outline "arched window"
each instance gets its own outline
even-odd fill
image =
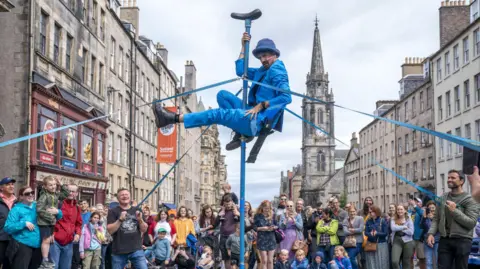
[[[326,168],[326,162],[325,153],[324,155],[323,151],[319,151],[317,155],[317,171],[324,172],[325,172]]]
[[[322,109],[318,109],[318,124],[323,124],[324,122],[324,116],[323,111]]]

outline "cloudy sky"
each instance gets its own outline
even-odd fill
[[[262,10],[263,16],[252,24],[252,44],[265,37],[273,39],[280,50],[289,74],[291,90],[305,94],[305,80],[310,68],[315,14],[318,15],[325,69],[328,73],[337,104],[371,113],[375,108],[375,101],[381,99],[398,99],[400,67],[406,57],[426,57],[438,48],[438,10],[441,0],[414,0],[392,1],[376,0],[364,1],[356,0],[344,1],[302,0],[297,2],[282,0],[245,0],[241,1],[207,0],[200,1],[192,0],[137,0],[140,8],[140,33],[166,46],[169,51],[168,62],[170,68],[179,76],[184,75],[184,62],[191,59],[197,67],[197,87],[235,77],[234,63],[240,50],[240,39],[244,29],[243,23],[230,18],[230,12],[247,12],[257,8]],[[262,200],[271,198],[279,193],[280,173],[301,163],[301,121],[286,113],[283,132],[270,136],[255,164],[247,164],[246,200],[251,201],[254,207]],[[352,132],[357,132],[369,122],[371,118],[335,108],[335,131],[339,139],[349,144]],[[239,194],[240,151],[224,152],[227,156],[228,178],[235,192]],[[205,106],[217,107],[215,96],[218,89],[212,89],[200,94]],[[220,139],[223,147],[229,140],[231,132],[226,128],[220,127]],[[294,97],[290,109],[301,114],[301,98]],[[241,86],[241,82],[223,87],[235,93]],[[253,58],[252,66],[259,66],[258,62]]]

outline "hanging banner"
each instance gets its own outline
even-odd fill
[[[158,129],[157,142],[157,154],[156,163],[174,163],[177,158],[177,128],[176,124],[172,124],[165,127]],[[177,110],[176,107],[164,107],[168,110],[176,113]]]

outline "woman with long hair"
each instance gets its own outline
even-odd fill
[[[415,245],[413,239],[414,225],[405,208],[403,204],[399,204],[396,208],[396,213],[391,221],[390,220],[392,243],[392,269],[400,269],[400,263],[402,264],[402,268],[411,268],[412,259]],[[402,260],[400,261],[401,256]]]
[[[364,252],[366,257],[366,266],[363,268],[374,269],[383,269],[390,268],[389,249],[387,241],[388,231],[388,224],[385,220],[381,215],[381,211],[379,207],[372,205],[369,209],[370,213],[366,224],[365,233],[367,237],[368,242],[372,243],[376,243],[376,250],[374,251]],[[403,267],[407,269],[411,267]]]
[[[199,224],[197,227],[196,232],[199,237],[204,237],[204,236],[213,234],[215,226],[215,218],[214,216],[212,207],[209,205],[205,205],[202,209],[199,220]]]
[[[347,252],[351,262],[352,269],[357,269],[358,267],[357,260],[357,256],[361,249],[363,241],[364,222],[362,217],[357,215],[357,210],[353,202],[348,209],[349,218],[345,219],[343,225],[343,229],[345,233],[346,238],[344,242],[344,247]]]
[[[281,215],[279,224],[280,228],[284,231],[285,236],[284,240],[280,244],[280,250],[285,249],[289,250],[289,260],[293,260],[295,258],[295,254],[296,250],[292,250],[292,246],[296,240],[303,240],[303,235],[302,231],[303,227],[303,222],[301,214],[297,214],[295,210],[293,201],[287,201],[285,213]]]
[[[254,217],[254,226],[257,233],[257,249],[259,250],[261,258],[260,261],[261,265],[261,269],[273,269],[273,257],[276,247],[275,230],[279,228],[273,224],[273,212],[271,204],[269,200],[264,200],[258,208],[256,213]]]
[[[195,235],[195,231],[194,224],[189,215],[188,214],[187,208],[185,206],[181,206],[178,210],[177,217],[177,219],[175,219],[174,223],[176,230],[176,239],[175,244],[178,246],[182,246],[186,247],[186,240],[188,235],[191,234]]]
[[[11,268],[25,269],[30,268],[38,268],[42,261],[42,257],[40,249],[40,232],[37,223],[37,218],[36,203],[34,200],[34,191],[28,186],[24,186],[19,189],[18,194],[18,200],[13,206],[7,217],[4,227],[4,231],[11,235],[12,238],[9,244],[9,250],[6,254],[11,263]]]
[[[155,231],[154,238],[157,238],[158,232],[159,229],[162,228],[166,230],[166,234],[165,238],[169,240],[170,241],[172,245],[176,240],[176,230],[175,225],[170,220],[169,222],[168,213],[166,210],[160,210],[155,218],[156,224],[154,231]]]
[[[82,228],[81,235],[79,243],[79,249],[80,255],[84,269],[99,269],[101,262],[101,245],[105,239],[105,231],[99,223],[101,217],[100,213],[95,211],[91,215],[89,219],[89,223],[84,224]]]

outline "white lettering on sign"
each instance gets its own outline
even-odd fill
[[[68,176],[49,173],[38,171],[37,173],[36,180],[39,181],[43,181],[43,179],[47,176],[51,176],[55,178],[55,179],[59,179],[62,184],[75,184],[80,187],[87,188],[96,189],[97,185],[96,181],[84,179],[73,177]]]

